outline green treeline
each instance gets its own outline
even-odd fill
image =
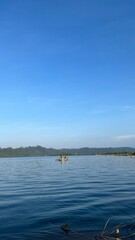
[[[88,148],[88,147],[76,149],[59,149],[47,148],[40,146],[30,146],[28,147],[24,147],[14,148],[8,147],[10,148],[0,148],[0,157],[23,157],[42,156],[48,156],[71,155],[105,155],[109,154],[114,155],[131,155],[135,156],[135,148],[124,147],[122,148]]]

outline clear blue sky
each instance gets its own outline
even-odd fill
[[[6,147],[33,146],[40,145],[46,147],[60,148],[81,147],[113,147],[126,146],[135,147],[135,0],[88,0],[1,0],[0,3],[0,115],[0,147]]]

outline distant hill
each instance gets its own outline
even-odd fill
[[[122,155],[131,154],[135,155],[135,148],[126,147],[110,148],[87,148],[89,147],[74,149],[76,148],[70,149],[59,149],[47,148],[40,146],[34,146],[36,147],[28,146],[30,147],[10,148],[12,147],[6,148],[0,148],[0,157],[22,157],[41,156],[50,156],[69,155],[93,155],[100,154],[102,155],[107,154],[111,154]]]

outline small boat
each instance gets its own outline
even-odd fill
[[[65,157],[61,157],[56,160],[60,161],[67,161],[68,159],[66,156]]]

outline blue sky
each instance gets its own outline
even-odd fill
[[[135,33],[135,13],[134,15],[135,4],[134,0],[67,0],[0,0],[0,7],[0,110],[0,147],[7,147],[32,146],[41,145],[45,147],[63,148],[80,147],[115,147],[124,146],[135,147]]]

